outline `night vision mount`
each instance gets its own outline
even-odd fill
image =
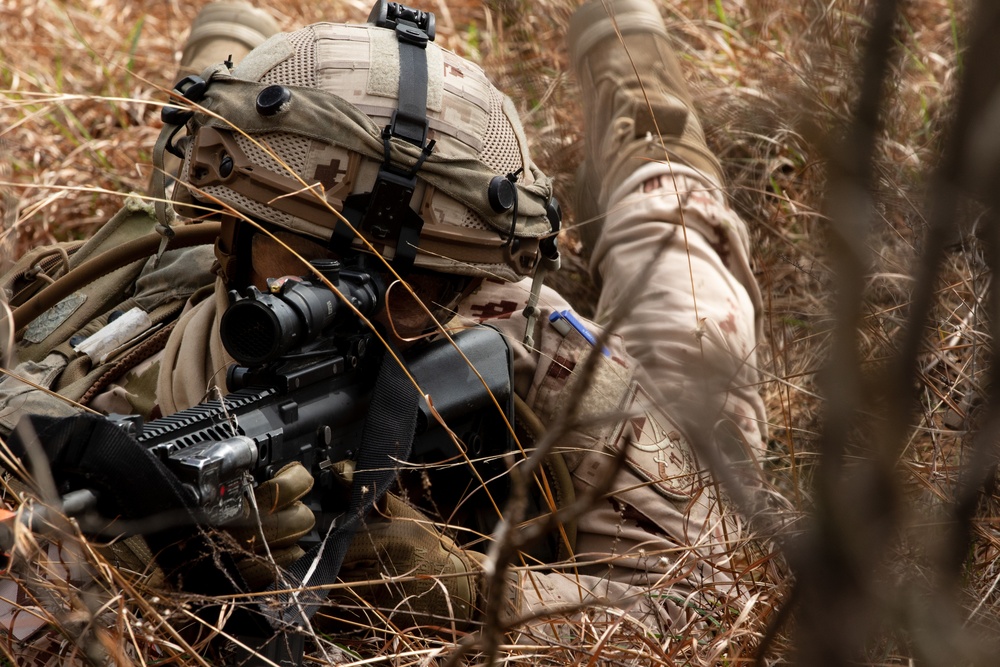
[[[367,22],[394,31],[399,43],[400,59],[399,97],[389,125],[382,132],[384,156],[374,187],[370,193],[348,197],[344,204],[344,216],[354,225],[369,233],[375,238],[395,245],[392,257],[393,268],[404,275],[413,267],[424,221],[411,207],[411,199],[416,186],[416,175],[425,160],[433,151],[434,141],[427,141],[429,123],[426,114],[428,83],[426,45],[435,38],[435,18],[433,13],[419,10],[401,4],[377,0]],[[401,139],[422,149],[421,157],[411,169],[393,163],[390,142],[392,138]],[[354,235],[344,226],[338,226],[331,241],[335,249],[350,247]]]

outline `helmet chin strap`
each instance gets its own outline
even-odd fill
[[[152,196],[154,200],[154,208],[157,221],[155,231],[161,235],[162,239],[154,259],[154,265],[158,265],[167,245],[175,234],[172,226],[176,218],[173,208],[166,199],[166,183],[167,177],[164,167],[164,151],[179,128],[165,123],[154,146],[153,155],[154,170],[152,175],[150,187]]]
[[[537,307],[541,288],[546,274],[550,271],[557,271],[560,267],[561,261],[557,245],[557,239],[561,224],[562,215],[560,205],[553,196],[546,205],[546,212],[552,231],[551,235],[544,237],[539,243],[539,260],[535,267],[528,301],[523,313],[527,321],[523,343],[529,350],[533,348],[534,331],[539,311]]]
[[[156,232],[160,234],[162,239],[154,260],[154,267],[158,264],[170,241],[176,235],[173,226],[176,215],[166,195],[166,189],[168,175],[165,170],[164,152],[169,152],[183,159],[185,154],[173,141],[178,133],[193,116],[193,112],[189,109],[167,105],[161,108],[161,118],[163,126],[154,146],[153,155],[154,170],[151,180],[151,193],[154,199],[154,208],[157,220]],[[197,102],[203,100],[207,87],[207,82],[200,76],[187,76],[175,85],[173,93],[190,101]]]

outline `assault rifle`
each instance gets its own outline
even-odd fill
[[[285,278],[270,281],[266,294],[251,286],[245,295],[230,293],[231,303],[219,323],[223,344],[237,362],[227,370],[228,395],[143,425],[124,418],[121,422],[141,444],[160,458],[176,475],[210,524],[219,525],[240,514],[251,476],[257,484],[267,480],[286,464],[298,460],[312,473],[316,483],[310,500],[318,520],[313,540],[324,534],[339,509],[333,498],[344,495],[333,464],[356,459],[383,350],[345,301],[366,317],[381,309],[384,290],[374,275],[363,270],[342,268],[336,261],[318,261],[313,263],[341,295],[337,296],[323,283],[307,278]],[[478,326],[455,335],[453,345],[444,339],[424,346],[405,358],[408,370],[431,401],[420,398],[411,462],[459,461],[462,454],[481,465],[486,479],[495,478],[500,456],[509,449],[507,431],[497,421],[494,399],[509,415],[512,398],[510,350],[497,330]],[[438,424],[440,418],[467,448],[458,452],[453,436]]]
[[[373,315],[381,308],[385,292],[375,275],[358,266],[348,269],[333,261],[313,262],[337,293],[310,277],[270,280],[267,293],[250,287],[245,294],[233,293],[220,322],[221,339],[236,363],[226,372],[229,395],[145,424],[138,418],[118,416],[65,424],[49,423],[48,439],[39,437],[54,465],[72,469],[63,491],[63,511],[85,517],[93,508],[126,509],[138,528],[171,504],[159,498],[183,498],[190,518],[217,526],[243,513],[244,496],[291,461],[300,461],[312,474],[316,482],[307,500],[317,517],[317,527],[304,541],[307,553],[288,573],[301,582],[300,562],[312,573],[314,553],[320,553],[327,583],[335,577],[341,561],[327,556],[344,550],[360,515],[356,504],[345,505],[342,483],[333,467],[340,461],[359,459],[354,485],[366,469],[364,448],[376,402],[384,406],[386,391],[380,382],[384,351],[356,314]],[[511,351],[498,330],[480,326],[414,349],[405,356],[405,365],[425,395],[416,407],[415,431],[409,458],[413,462],[451,462],[462,465],[441,466],[444,483],[431,482],[435,506],[449,508],[436,492],[440,488],[464,512],[486,532],[492,528],[488,502],[467,502],[471,477],[464,463],[471,459],[491,496],[507,496],[501,456],[509,450],[508,429],[496,405],[512,418]],[[245,617],[243,640],[277,665],[300,664],[304,639],[296,633],[281,632],[315,609],[322,596],[304,597],[289,605],[288,593],[274,593],[283,605],[269,615],[273,635]],[[175,546],[177,534],[164,530],[155,541],[175,565],[191,553]],[[394,469],[406,463],[384,459],[387,470],[376,472],[382,489],[395,478]],[[164,475],[147,473],[148,462],[175,475],[169,494],[162,487]],[[45,512],[36,510],[23,518],[33,527],[45,523]],[[0,543],[11,544],[11,526],[0,522]],[[212,584],[214,569],[202,569],[196,580]],[[97,481],[104,492],[88,489],[86,480]],[[11,442],[19,456],[24,449],[17,436]],[[131,485],[116,483],[128,475]]]
[[[139,417],[114,415],[108,417],[175,474],[198,520],[216,526],[240,515],[250,486],[268,480],[287,463],[299,460],[315,477],[314,489],[307,501],[318,517],[316,530],[304,541],[316,543],[344,510],[342,485],[335,477],[334,464],[357,457],[383,350],[355,313],[371,316],[383,307],[384,289],[373,274],[360,268],[343,268],[338,261],[314,261],[314,265],[340,294],[335,294],[323,283],[309,277],[288,277],[269,281],[267,293],[251,287],[243,295],[233,292],[219,327],[224,346],[237,363],[227,370],[228,395],[144,424]],[[404,357],[407,368],[427,397],[419,400],[416,431],[410,458],[413,463],[459,462],[467,456],[480,468],[480,479],[502,479],[499,457],[509,449],[508,433],[493,401],[512,415],[511,354],[504,337],[494,329],[482,326],[459,332],[451,343],[443,339],[416,349]],[[64,495],[65,511],[80,515],[96,505],[96,495],[84,488]],[[45,516],[36,510],[31,524],[38,525]],[[504,490],[493,487],[491,493],[506,494]]]

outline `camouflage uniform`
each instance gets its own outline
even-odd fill
[[[581,425],[561,444],[578,494],[601,483],[609,468],[609,453],[627,446],[630,452],[624,469],[616,474],[609,499],[599,501],[579,520],[575,570],[521,573],[521,613],[531,613],[563,604],[610,602],[653,631],[680,634],[688,621],[731,616],[730,607],[745,604],[749,589],[736,573],[751,559],[743,554],[748,533],[711,480],[704,461],[683,434],[704,432],[705,424],[717,425],[724,437],[700,440],[699,445],[733,440],[723,425],[734,425],[751,451],[725,452],[731,465],[754,460],[766,429],[762,402],[755,388],[755,283],[741,284],[733,274],[750,277],[742,222],[726,207],[712,179],[679,165],[672,177],[663,173],[627,182],[599,237],[594,262],[602,269],[603,287],[597,313],[608,321],[617,316],[616,307],[628,308],[606,345],[612,354],[599,356],[597,369],[580,402],[575,378],[595,349],[573,328],[565,336],[547,321],[550,314],[570,307],[554,292],[543,291],[543,312],[534,350],[517,347],[516,388],[545,424],[553,424],[575,406],[577,420],[605,417],[589,427]],[[488,282],[459,307],[461,316],[499,326],[514,341],[523,336],[527,283],[504,285]],[[706,238],[717,244],[736,243],[727,266]],[[590,621],[622,622],[616,612],[604,617],[591,608]],[[683,213],[688,225],[686,250],[678,220]],[[536,622],[532,632],[551,632],[551,626]]]
[[[755,349],[760,298],[750,267],[746,225],[726,206],[715,159],[699,160],[707,151],[698,129],[694,153],[680,150],[672,162],[635,160],[617,170],[623,175],[601,193],[598,209],[606,215],[592,242],[592,268],[603,285],[596,318],[614,329],[598,350],[578,329],[548,318],[571,308],[555,292],[542,290],[531,348],[524,344],[529,283],[488,280],[457,306],[457,322],[489,322],[506,334],[515,350],[515,391],[548,426],[571,414],[570,432],[559,444],[579,494],[605,481],[613,453],[627,447],[626,466],[614,473],[609,494],[581,516],[573,566],[548,571],[522,570],[515,575],[515,613],[559,612],[560,605],[588,605],[588,618],[618,625],[626,616],[650,631],[681,633],[688,624],[723,618],[751,599],[752,592],[740,578],[751,558],[741,552],[748,533],[707,472],[707,458],[719,458],[751,478],[766,428],[762,402],[756,391]],[[225,285],[219,280],[213,298],[198,290],[171,332],[164,351],[130,377],[144,378],[158,364],[157,406],[165,414],[199,403],[230,361],[218,341],[218,319],[225,302]],[[337,50],[369,33],[364,28],[324,25],[321,55],[334,64],[320,71],[337,86],[340,76],[362,80],[353,86],[367,115],[385,116],[385,88],[393,88],[398,72],[370,70],[353,54]],[[495,115],[506,102],[467,64],[443,55],[444,86],[430,93],[427,106],[437,104],[442,115],[437,128],[458,127],[490,108]],[[332,198],[341,200],[373,172],[359,168],[348,151],[322,151],[317,143],[296,150],[295,171],[321,181]],[[490,227],[451,197],[429,194],[422,211],[438,224],[463,227],[472,235]],[[322,238],[325,227],[284,212],[279,225]],[[526,635],[576,632],[573,626],[536,621],[520,628]],[[267,73],[267,58],[285,46],[275,41],[247,60],[247,69]],[[98,400],[106,407],[136,405],[127,389],[110,388]],[[427,268],[457,271],[463,262],[417,256]],[[673,138],[683,147],[696,121],[692,115]],[[594,374],[581,383],[582,371],[591,355],[596,354]],[[226,189],[208,182],[203,189],[226,198]],[[509,280],[518,274],[499,264],[492,269]],[[451,108],[456,89],[470,106]],[[583,320],[583,328],[601,338],[601,327]],[[523,155],[493,155],[495,160],[521,162]],[[259,215],[260,206],[247,199],[245,209]],[[480,144],[480,159],[486,159],[491,146]],[[241,146],[249,155],[254,149],[241,137]],[[271,147],[282,137],[266,136]],[[476,144],[477,134],[460,137]]]
[[[515,585],[517,612],[527,614],[571,604],[622,607],[655,631],[670,626],[677,634],[687,622],[724,616],[747,599],[748,586],[734,575],[752,559],[741,553],[748,536],[684,434],[707,423],[718,426],[723,441],[747,443],[751,449],[725,452],[728,463],[753,462],[766,430],[761,399],[755,390],[755,282],[744,286],[735,276],[750,277],[744,224],[726,205],[715,182],[689,168],[675,165],[672,178],[664,172],[623,186],[619,214],[605,223],[595,261],[606,266],[636,268],[605,272],[599,311],[611,318],[624,293],[638,295],[607,345],[610,355],[599,354],[597,368],[585,391],[576,381],[594,347],[574,328],[564,334],[548,321],[550,314],[572,309],[555,291],[543,289],[532,349],[523,345],[530,280],[513,283],[489,280],[458,305],[455,325],[487,322],[504,332],[515,351],[515,390],[546,424],[555,424],[575,403],[575,427],[560,445],[579,495],[596,486],[609,469],[611,453],[626,445],[632,453],[612,484],[613,495],[588,511],[580,518],[573,573],[524,571]],[[206,300],[188,314],[169,343],[159,397],[175,410],[199,402],[214,377],[231,362],[220,346],[207,356],[205,340],[218,341],[218,316],[225,303],[221,287],[213,300]],[[686,250],[678,220],[682,214],[689,225]],[[602,332],[596,324],[581,320],[595,336]],[[667,236],[662,252],[649,241]],[[675,183],[688,190],[680,197],[672,188]],[[642,281],[637,292],[633,282],[637,273]],[[733,439],[730,424],[741,434]]]

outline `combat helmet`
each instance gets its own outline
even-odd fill
[[[269,38],[236,66],[225,62],[178,83],[176,91],[192,103],[188,108],[166,107],[160,145],[184,156],[174,197],[177,209],[194,216],[194,205],[225,210],[218,252],[225,274],[239,270],[241,237],[239,219],[245,216],[329,245],[335,251],[376,252],[402,274],[414,267],[438,272],[513,280],[533,273],[545,255],[554,255],[553,236],[559,225],[558,205],[553,201],[551,180],[531,162],[525,135],[512,101],[492,85],[480,67],[434,44],[434,14],[379,0],[366,24],[320,23]],[[186,123],[187,139],[176,144],[170,138]]]

